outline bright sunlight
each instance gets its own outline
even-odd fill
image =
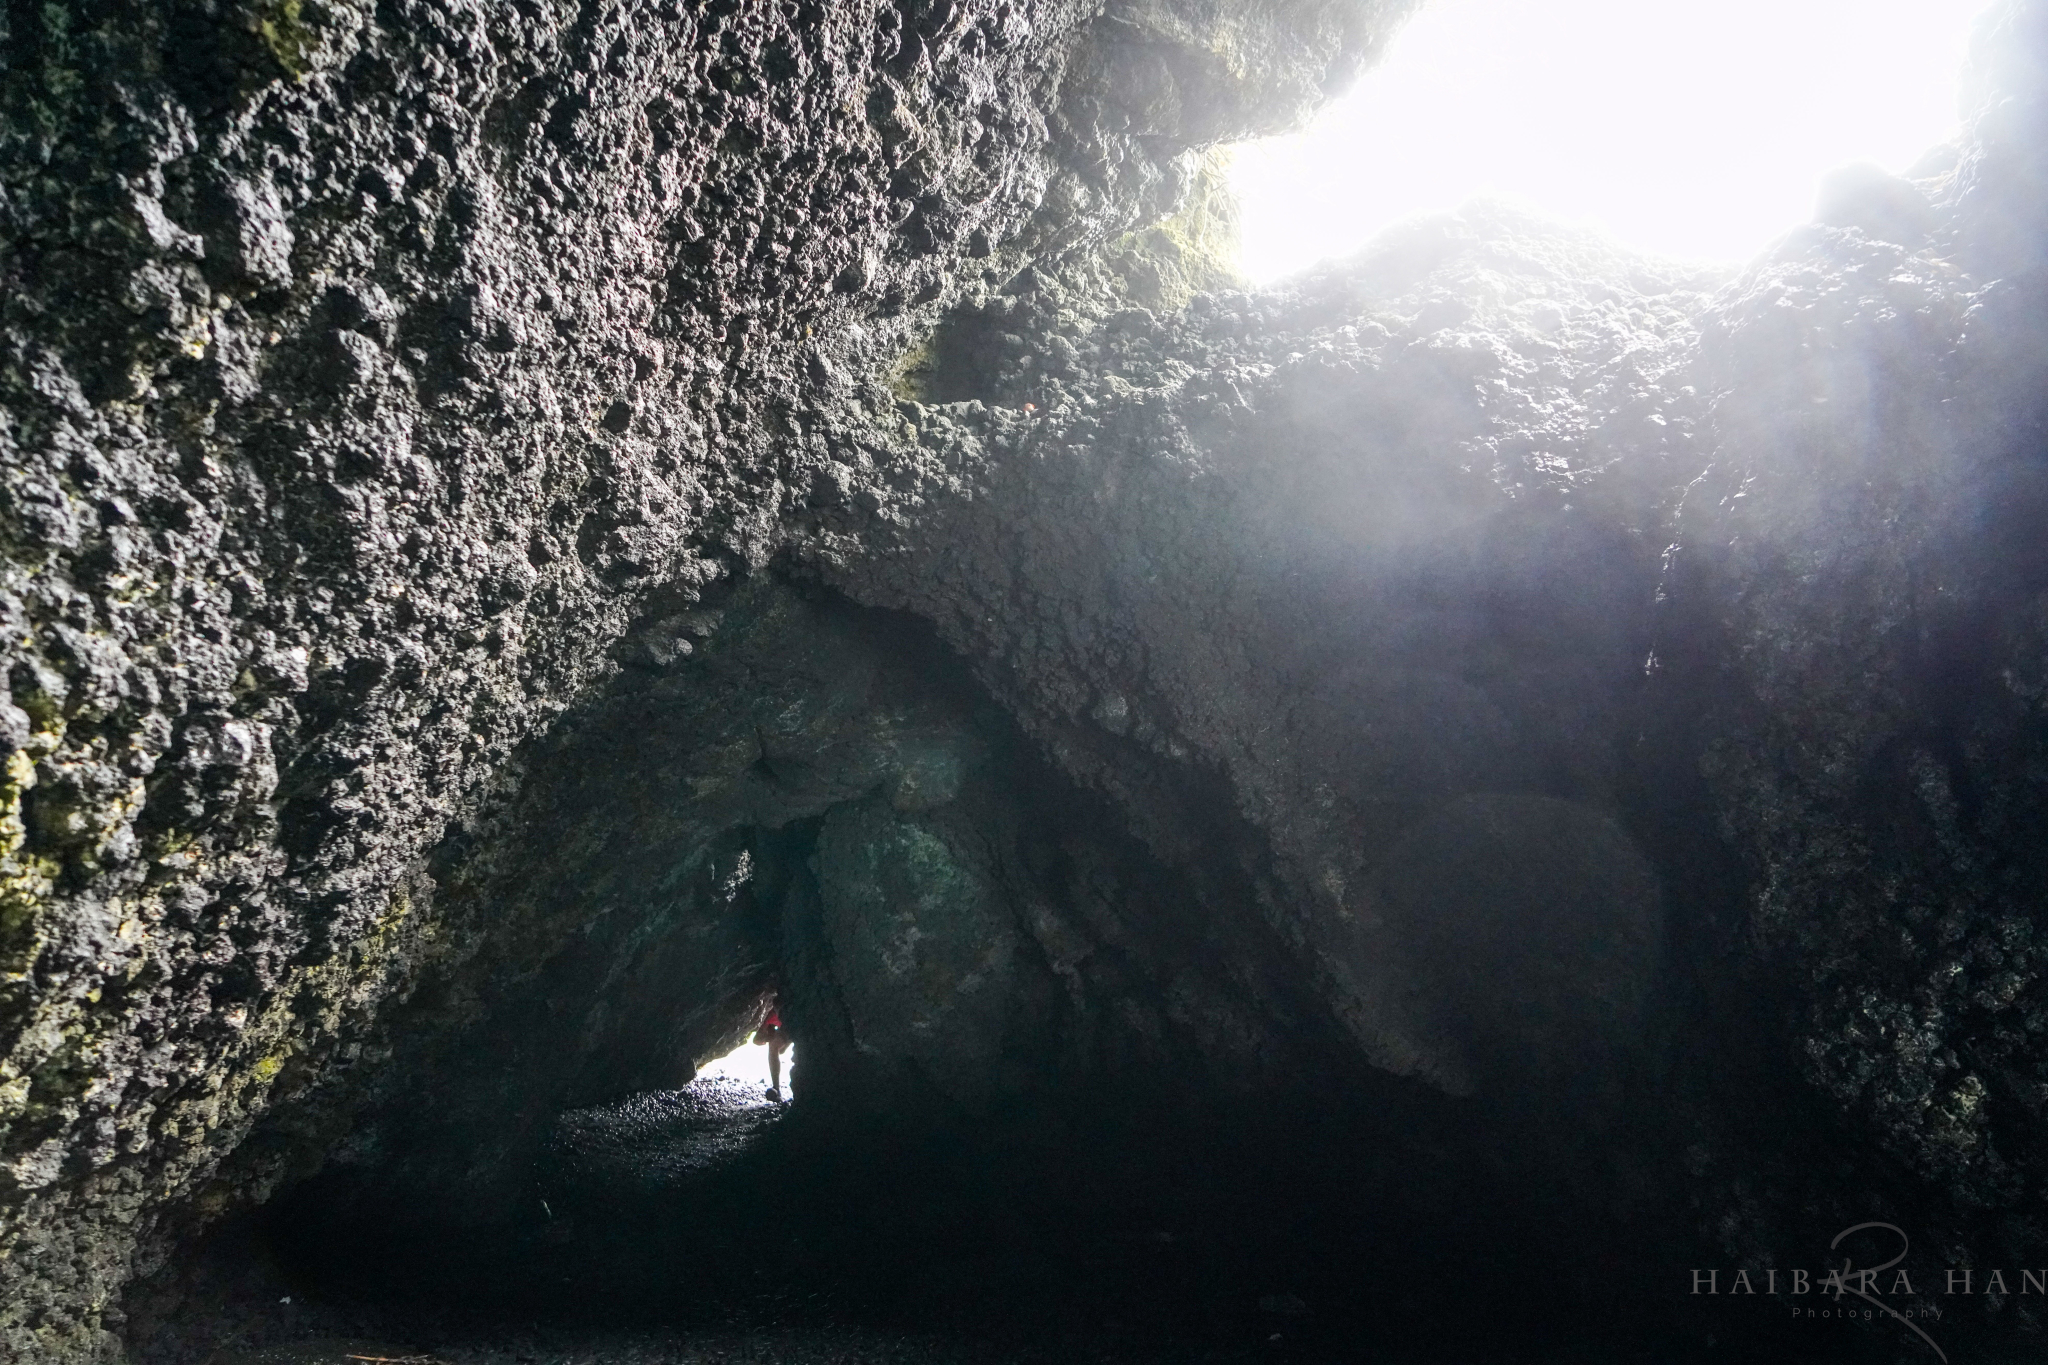
[[[1831,168],[1863,160],[1899,174],[1957,131],[1957,82],[1981,0],[1432,0],[1392,44],[1386,59],[1303,132],[1237,148],[1232,178],[1243,208],[1244,272],[1261,284],[1356,250],[1386,226],[1415,215],[1452,210],[1477,195],[1512,199],[1551,218],[1588,224],[1635,248],[1682,258],[1742,260],[1812,214],[1817,182]]]

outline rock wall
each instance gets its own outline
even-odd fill
[[[2042,736],[2036,634],[2044,581],[2032,531],[2044,493],[2040,244],[2043,11],[2021,4],[1994,13],[1979,34],[1969,133],[1901,180],[1860,172],[1829,181],[1820,216],[1739,273],[1690,272],[1488,207],[1388,233],[1359,257],[1263,295],[1216,292],[1170,314],[1106,305],[1086,276],[1031,276],[948,323],[974,363],[896,414],[850,415],[847,440],[890,451],[903,493],[869,519],[817,517],[804,561],[857,598],[927,615],[1075,782],[1115,799],[1134,830],[1169,863],[1198,857],[1180,792],[1220,781],[1242,830],[1237,855],[1259,905],[1374,1065],[1500,1104],[1495,1118],[1603,1132],[1622,1113],[1618,1147],[1670,1156],[1711,1241],[1748,1265],[1780,1265],[1865,1216],[1909,1223],[1947,1264],[2021,1263],[2039,1243],[2028,1209],[2041,1189],[2039,879]],[[1989,1311],[2032,1324],[2032,1306],[2014,1299]]]
[[[1905,179],[1831,179],[1820,216],[1739,273],[1674,266],[1493,207],[1394,231],[1357,258],[1257,295],[1218,279],[1208,145],[1296,119],[1372,53],[1403,5],[938,4],[905,7],[169,8],[9,11],[3,360],[10,840],[0,915],[6,1180],[0,1339],[36,1359],[114,1354],[120,1287],[220,1217],[307,1176],[314,1203],[431,1232],[507,1219],[551,1111],[676,1079],[737,1036],[779,980],[826,1128],[885,1094],[900,1116],[995,1130],[1153,1077],[1190,1096],[1348,1094],[1376,1117],[1327,1140],[1379,1171],[1360,1198],[1462,1209],[1461,1178],[1601,1232],[1555,1258],[1594,1293],[1612,1247],[1663,1241],[1749,1265],[1807,1263],[1841,1226],[1885,1216],[1943,1265],[2023,1264],[2040,1249],[2043,811],[2043,305],[2048,7],[2010,3],[1985,28],[1967,138]]]
[[[1202,144],[1291,120],[1366,58],[1403,6],[1373,3],[1243,8],[995,2],[891,5],[285,5],[170,1],[9,10],[5,22],[0,464],[5,476],[9,768],[0,1105],[10,1196],[0,1243],[0,1340],[36,1359],[99,1353],[136,1236],[165,1204],[188,1199],[267,1106],[349,1063],[354,1038],[414,986],[440,929],[426,856],[509,782],[513,751],[617,669],[607,651],[637,617],[673,618],[731,570],[762,564],[815,481],[803,412],[822,395],[873,377],[944,309],[1049,252],[1103,240],[1172,211],[1199,184]]]

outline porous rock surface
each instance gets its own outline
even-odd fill
[[[1391,1119],[1359,1145],[1547,1191],[1588,1219],[1754,1265],[1808,1263],[1840,1227],[1877,1215],[1911,1226],[1935,1265],[2026,1264],[2043,1246],[2042,875],[2048,568],[2041,560],[2048,6],[2010,3],[1985,28],[1968,136],[1907,179],[1838,176],[1810,224],[1737,273],[1675,266],[1487,206],[1392,232],[1356,259],[1255,295],[1206,277],[1204,146],[1294,119],[1369,54],[1400,6],[935,4],[906,7],[173,7],[8,11],[4,356],[10,849],[0,898],[6,1206],[0,1340],[35,1359],[113,1354],[121,1287],[220,1215],[312,1174],[332,1208],[438,1228],[508,1217],[554,1109],[673,1085],[744,1032],[779,983],[823,1115],[874,1102],[981,1122],[1152,1074],[1199,1093],[1292,1091],[1338,1075]]]
[[[1200,182],[1203,144],[1285,123],[1364,60],[1402,7],[1375,3],[1226,7],[994,2],[893,5],[307,5],[255,2],[12,8],[4,32],[4,320],[8,822],[0,949],[7,1198],[0,1335],[12,1352],[53,1360],[99,1352],[138,1233],[167,1202],[187,1201],[268,1104],[362,1055],[353,1037],[414,982],[440,931],[423,859],[495,789],[510,753],[618,667],[606,652],[638,614],[674,615],[730,570],[763,563],[821,467],[800,415],[814,396],[864,382],[942,309],[1053,249],[1102,240],[1176,210]]]
[[[1065,772],[1120,803],[1133,830],[1170,862],[1203,856],[1181,800],[1194,774],[1220,784],[1246,833],[1236,853],[1262,912],[1290,941],[1364,1057],[1461,1094],[1543,1089],[1546,1123],[1593,1077],[1599,1104],[1683,1115],[1667,1143],[1711,1238],[1748,1265],[1785,1264],[1790,1246],[1883,1212],[1954,1264],[2020,1263],[2038,1252],[2042,1166],[2041,748],[2039,516],[2044,495],[2040,233],[2021,224],[2041,204],[2043,11],[2022,4],[1994,12],[1979,34],[1968,136],[1900,180],[1859,171],[1830,181],[1820,216],[1739,273],[1687,272],[1488,207],[1388,233],[1359,257],[1262,295],[1211,293],[1180,312],[1083,315],[1087,290],[1031,279],[951,321],[978,371],[935,390],[896,440],[914,514],[851,534],[822,517],[803,553],[855,598],[929,616]],[[2017,1298],[1990,1310],[2034,1321]]]

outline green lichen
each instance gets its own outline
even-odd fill
[[[0,1083],[0,1125],[11,1123],[26,1110],[31,1084],[28,1076],[17,1076]]]
[[[40,855],[24,855],[22,851],[26,836],[22,799],[36,781],[34,765],[28,754],[18,750],[10,755],[0,782],[0,988],[25,982],[44,942],[41,927],[46,906],[61,866],[54,860]]]
[[[91,1090],[96,1080],[104,1074],[104,1046],[107,1033],[117,1022],[79,1007],[76,1001],[51,1001],[29,1031],[55,1035],[56,1042],[45,1055],[28,1065],[26,1056],[14,1062],[17,1070],[26,1072],[31,1087],[23,1114],[32,1121],[76,1118],[78,1101]]]
[[[175,858],[194,846],[198,837],[193,831],[171,828],[153,834],[150,838],[147,855],[151,860],[160,862]]]
[[[36,780],[33,762],[25,751],[17,750],[10,754],[0,778],[0,859],[11,858],[19,851],[26,837],[26,827],[22,815],[22,799],[26,792],[35,785]]]
[[[31,736],[30,747],[48,751],[62,736],[65,726],[60,701],[38,687],[13,693],[13,699],[16,705],[27,714],[36,733]]]
[[[300,0],[272,0],[254,8],[250,16],[251,28],[281,69],[294,79],[302,78],[313,68],[312,56],[319,46],[319,35],[308,21],[309,17]]]
[[[900,402],[928,402],[932,378],[938,362],[937,348],[930,338],[900,358],[886,376],[887,387]]]
[[[1202,160],[1186,205],[1175,215],[1150,227],[1126,234],[1110,247],[1107,259],[1134,300],[1158,311],[1180,310],[1197,293],[1246,285],[1237,267],[1240,235],[1237,204],[1227,182],[1228,153],[1220,150],[1208,153]]]

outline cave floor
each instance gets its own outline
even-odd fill
[[[219,1351],[206,1365],[1081,1365],[1247,1365],[1251,1362],[1356,1361],[1395,1365],[1487,1365],[1466,1351],[1418,1354],[1411,1348],[1383,1352],[1368,1343],[1338,1344],[1311,1336],[1295,1341],[1250,1333],[1240,1342],[1173,1345],[1122,1337],[1109,1329],[1093,1341],[1072,1339],[1022,1344],[968,1338],[893,1332],[843,1325],[720,1333],[636,1334],[538,1330],[497,1339],[438,1344],[429,1349],[372,1338],[323,1338],[256,1349]],[[1591,1349],[1531,1356],[1511,1349],[1485,1359],[1495,1365],[1627,1365],[1633,1358],[1649,1365],[1657,1356],[1625,1357]]]
[[[966,1197],[990,1166],[974,1162],[947,1184],[932,1153],[896,1152],[921,1181],[870,1152],[852,1151],[838,1181],[826,1178],[796,1106],[772,1100],[753,1081],[707,1076],[680,1090],[650,1091],[557,1115],[518,1223],[426,1247],[354,1245],[320,1273],[308,1255],[319,1235],[282,1238],[280,1226],[240,1247],[268,1247],[213,1283],[225,1294],[143,1356],[149,1365],[968,1365],[1323,1365],[1658,1365],[1739,1359],[1754,1365],[1902,1365],[1915,1343],[1887,1341],[1885,1333],[1752,1331],[1733,1341],[1640,1311],[1609,1322],[1586,1310],[1511,1294],[1513,1276],[1496,1268],[1444,1282],[1371,1285],[1273,1257],[1270,1247],[1121,1216],[1082,1239],[1035,1239],[987,1217],[990,1205]],[[2032,1343],[1976,1338],[1968,1358],[1989,1365],[2039,1360]],[[1307,1237],[1328,1264],[1344,1263],[1345,1247]],[[944,1209],[966,1210],[973,1236],[949,1226]]]
[[[328,1338],[255,1350],[220,1352],[210,1365],[768,1365],[969,1365],[1091,1359],[1122,1359],[1114,1354],[1054,1356],[1034,1351],[1025,1353],[955,1340],[883,1333],[846,1327],[704,1335],[537,1333],[495,1341],[445,1344],[426,1350],[375,1339]]]
[[[878,1178],[865,1203],[846,1187],[805,1182],[801,1124],[754,1085],[722,1076],[560,1115],[537,1171],[526,1222],[465,1244],[434,1249],[360,1248],[339,1262],[369,1276],[309,1273],[302,1244],[292,1274],[267,1261],[201,1322],[190,1322],[150,1365],[954,1365],[1248,1365],[1252,1362],[1363,1362],[1378,1365],[1669,1365],[1700,1345],[1644,1323],[1620,1336],[1578,1319],[1537,1323],[1510,1306],[1488,1316],[1387,1291],[1331,1295],[1256,1254],[1155,1231],[1096,1243],[1011,1243],[994,1233],[962,1241],[940,1224],[890,1222],[921,1202],[901,1179]],[[948,1205],[947,1187],[926,1185],[921,1201]],[[1796,1360],[1819,1365],[1807,1342]]]

